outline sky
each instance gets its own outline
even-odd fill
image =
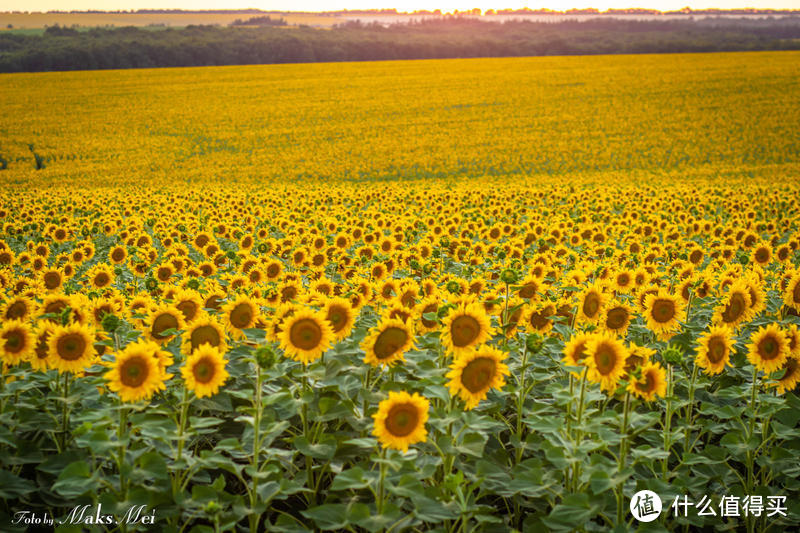
[[[562,11],[572,8],[584,8],[593,7],[603,11],[610,8],[640,7],[666,11],[679,9],[688,5],[694,9],[716,8],[727,9],[748,7],[782,9],[800,9],[800,0],[701,0],[694,2],[687,0],[537,0],[531,3],[508,1],[493,2],[488,0],[276,0],[69,0],[3,0],[0,4],[0,11],[97,10],[111,11],[148,8],[203,9],[227,9],[256,8],[266,10],[295,11],[323,11],[394,8],[400,11],[429,10],[441,9],[445,13],[455,9],[464,10],[473,8],[494,9],[529,7],[533,9],[545,8]]]

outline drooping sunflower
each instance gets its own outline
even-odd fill
[[[656,353],[656,350],[643,346],[638,345],[634,343],[630,343],[628,347],[628,355],[625,361],[624,370],[625,374],[630,374],[638,368],[651,361],[652,356]]]
[[[63,294],[56,293],[44,296],[39,308],[39,315],[52,315],[48,320],[54,322],[58,322],[58,315],[61,315],[71,302],[69,297]]]
[[[698,339],[699,343],[695,360],[695,364],[704,370],[706,374],[713,375],[721,373],[724,369],[726,365],[730,365],[730,358],[734,343],[732,331],[728,328],[723,326],[712,326],[709,332],[707,332]]]
[[[599,383],[604,390],[613,391],[616,387],[618,381],[624,374],[624,366],[628,356],[628,350],[620,340],[611,333],[593,333],[586,345],[586,356],[584,360],[588,370],[587,379],[594,383]]]
[[[666,373],[659,363],[647,362],[641,366],[639,378],[632,377],[627,387],[627,391],[639,398],[649,402],[653,400],[658,396],[664,397],[666,394]]]
[[[662,288],[655,294],[649,294],[645,300],[645,317],[647,322],[647,326],[660,340],[667,341],[675,334],[680,327],[680,322],[685,321],[685,311],[679,299]]]
[[[437,315],[439,307],[439,299],[434,296],[423,299],[417,306],[416,311],[419,318],[416,324],[418,333],[425,333],[435,331],[439,328],[439,322],[430,315]],[[428,315],[427,319],[425,315]]]
[[[788,357],[780,370],[781,372],[775,383],[771,384],[771,386],[777,387],[777,393],[781,395],[795,390],[800,382],[800,359],[793,357]]]
[[[509,368],[502,362],[506,356],[504,352],[489,346],[482,346],[472,351],[456,357],[451,365],[446,377],[450,379],[448,386],[452,396],[458,396],[466,402],[466,409],[470,410],[477,406],[480,401],[486,398],[488,391],[493,388],[500,389],[505,385],[505,376],[509,375]]]
[[[0,326],[0,356],[4,364],[9,365],[16,365],[33,355],[35,348],[35,338],[28,323],[22,320],[9,320]]]
[[[376,366],[383,364],[390,366],[396,362],[404,359],[403,354],[413,347],[413,332],[409,324],[398,319],[390,319],[384,318],[378,324],[362,342],[361,347],[365,352],[364,362],[371,365]]]
[[[551,330],[553,325],[553,321],[550,317],[556,316],[557,312],[556,305],[550,301],[537,306],[530,306],[524,314],[524,320],[527,331],[532,332],[545,333]]]
[[[410,445],[421,442],[425,442],[427,435],[425,425],[428,419],[429,403],[427,399],[417,393],[411,395],[404,391],[397,392],[391,391],[388,398],[380,402],[378,412],[373,415],[374,421],[373,435],[377,437],[383,447],[395,449],[406,452]]]
[[[161,363],[163,356],[158,353],[163,352],[157,343],[140,338],[138,341],[131,343],[117,356],[115,361],[110,365],[110,369],[105,375],[110,390],[117,393],[123,402],[133,402],[150,398],[155,392],[165,389],[165,381],[172,376],[165,373],[165,368]],[[165,354],[168,359],[169,354]]]
[[[234,335],[239,337],[243,336],[243,329],[253,328],[260,315],[260,310],[257,302],[247,295],[239,295],[234,299],[226,303],[222,308],[225,324]]]
[[[457,355],[469,351],[476,346],[483,343],[492,336],[493,332],[490,319],[481,305],[475,302],[465,302],[453,308],[443,320],[441,338],[442,345],[449,351]]]
[[[227,362],[220,350],[204,343],[188,357],[181,369],[181,374],[187,389],[194,392],[196,396],[200,398],[217,394],[220,388],[229,376],[225,367]]]
[[[34,333],[35,339],[35,345],[34,354],[28,358],[33,369],[44,372],[50,368],[49,359],[50,354],[48,344],[49,339],[55,329],[55,325],[48,321],[40,321]]]
[[[789,342],[785,334],[776,323],[761,327],[751,336],[751,342],[748,346],[748,351],[747,356],[750,362],[759,370],[765,373],[770,373],[779,370],[784,364],[789,354]]]
[[[740,280],[731,283],[726,296],[715,310],[712,323],[727,326],[732,329],[736,328],[743,322],[750,320],[752,313],[751,309],[752,303],[750,293],[746,284]]]
[[[167,343],[174,337],[174,333],[170,334],[165,332],[169,330],[185,330],[185,323],[182,312],[174,305],[162,304],[153,309],[149,314],[146,323],[145,334],[152,340],[161,345]]]
[[[615,300],[608,305],[603,314],[602,325],[609,331],[613,332],[619,336],[624,337],[630,324],[633,313],[633,309],[628,304]]]
[[[330,325],[336,342],[347,338],[352,330],[355,321],[356,313],[351,306],[350,299],[338,297],[329,299],[325,303],[323,310]]]
[[[305,364],[308,364],[321,357],[324,352],[330,348],[334,336],[330,325],[323,314],[304,308],[297,311],[284,319],[280,336],[281,348],[285,351],[286,355]]]
[[[76,323],[65,326],[55,326],[48,340],[49,360],[49,365],[61,372],[79,373],[92,364],[96,353],[94,345],[95,331],[88,326]]]
[[[204,344],[208,344],[217,349],[222,353],[227,353],[228,347],[226,340],[226,335],[224,326],[214,317],[204,312],[192,323],[188,326],[182,335],[181,348],[181,352],[185,355],[189,355]]]
[[[603,309],[608,296],[604,293],[602,286],[598,283],[593,283],[586,288],[581,294],[579,298],[578,312],[577,319],[586,323],[595,324],[601,319]]]

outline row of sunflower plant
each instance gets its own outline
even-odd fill
[[[297,205],[284,204],[277,193],[263,193],[248,205],[236,194],[187,197],[186,209],[171,220],[158,216],[172,209],[173,191],[148,191],[148,198],[75,199],[56,206],[37,198],[10,213],[0,251],[3,380],[0,395],[1,520],[10,530],[19,511],[30,510],[62,518],[81,503],[120,516],[133,506],[154,510],[160,531],[271,530],[601,530],[634,528],[628,502],[639,489],[655,490],[667,503],[680,496],[793,494],[797,492],[800,402],[794,391],[800,378],[800,280],[796,208],[777,218],[770,212],[774,191],[752,212],[737,207],[753,190],[707,187],[707,205],[699,212],[688,195],[662,204],[657,189],[628,186],[594,198],[589,188],[530,190],[524,201],[511,192],[465,187],[456,194],[444,184],[422,196],[400,189],[352,191],[343,205],[300,192]],[[654,528],[741,527],[751,531],[797,527],[799,505],[790,499],[784,516],[710,517],[664,513]],[[611,223],[619,201],[635,191],[649,198],[621,224]],[[109,530],[145,530],[145,523],[99,524]],[[520,215],[513,208],[538,197],[538,212]],[[445,204],[464,214],[441,219],[434,215]],[[573,204],[572,209],[551,210],[551,196]],[[60,525],[63,531],[86,528],[80,523]],[[265,204],[285,215],[270,219]],[[308,220],[312,207],[324,215]]]

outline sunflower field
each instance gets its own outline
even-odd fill
[[[2,75],[0,81],[0,321],[0,531],[366,531],[792,531],[800,527],[800,157],[799,53],[763,53],[427,61]],[[632,516],[633,496],[642,490],[654,491],[664,503],[659,519],[642,523]]]

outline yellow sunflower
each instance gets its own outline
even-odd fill
[[[458,396],[466,402],[466,409],[470,410],[477,406],[480,401],[486,398],[488,391],[493,388],[500,389],[505,385],[505,376],[509,375],[509,368],[502,361],[507,357],[505,353],[493,347],[484,346],[456,357],[451,365],[446,377],[450,379],[448,385],[451,395]]]
[[[361,347],[365,353],[364,363],[376,366],[383,364],[390,366],[400,360],[404,360],[403,354],[413,347],[413,331],[407,323],[397,319],[391,319],[383,318],[378,324],[362,342]]]
[[[161,304],[150,312],[147,319],[145,333],[152,340],[161,345],[168,343],[174,337],[175,333],[169,334],[164,332],[171,330],[185,330],[185,324],[182,312],[178,308],[173,305]]]
[[[797,386],[800,381],[800,359],[793,357],[788,357],[780,370],[782,372],[776,382],[771,384],[772,387],[777,387],[777,393],[780,395],[793,391]]]
[[[658,363],[646,362],[641,367],[639,378],[632,377],[626,390],[635,396],[648,402],[654,400],[656,396],[664,397],[666,394],[666,373],[663,367]]]
[[[574,335],[565,345],[563,352],[564,354],[563,363],[567,366],[577,367],[585,364],[584,360],[587,354],[586,349],[588,341],[594,336],[590,334],[581,332]]]
[[[457,355],[469,351],[474,347],[483,343],[491,337],[493,333],[490,320],[483,307],[478,302],[463,302],[451,310],[443,320],[441,338],[442,344],[450,351]]]
[[[678,298],[670,294],[664,289],[659,289],[657,293],[648,295],[645,300],[645,316],[648,328],[655,333],[660,340],[666,341],[670,339],[680,327],[680,322],[685,320],[685,310]]]
[[[557,312],[555,304],[551,302],[547,302],[538,306],[530,306],[524,314],[524,321],[526,325],[526,329],[531,332],[545,333],[552,330],[553,322],[549,317],[556,316]]]
[[[55,329],[55,325],[48,321],[40,321],[34,333],[36,342],[33,356],[29,356],[29,361],[33,369],[45,372],[50,368],[49,359],[50,354],[48,344],[49,339]]]
[[[611,333],[594,333],[587,342],[585,362],[588,370],[587,379],[591,382],[600,384],[602,389],[609,391],[614,391],[618,381],[624,374],[624,368],[628,355],[628,351],[622,342]]]
[[[409,446],[413,444],[426,441],[427,433],[425,426],[428,419],[429,403],[427,399],[417,393],[411,395],[404,391],[399,392],[391,391],[388,398],[379,403],[378,412],[373,415],[374,421],[373,435],[377,437],[382,446],[407,452]]]
[[[34,354],[36,341],[30,327],[25,321],[19,320],[11,320],[5,322],[0,328],[0,355],[4,364],[9,365],[16,365],[25,360]]]
[[[586,288],[580,295],[580,301],[578,307],[578,314],[577,319],[586,323],[595,324],[601,319],[603,309],[607,299],[602,287],[599,283],[593,283]]]
[[[783,303],[796,311],[800,311],[800,273],[796,273],[790,278],[783,293]]]
[[[260,310],[258,305],[253,299],[246,295],[240,295],[226,304],[222,307],[226,327],[235,335],[242,338],[243,334],[242,330],[253,328],[260,315]]]
[[[224,328],[216,318],[204,312],[202,312],[198,318],[191,324],[186,329],[182,335],[181,348],[181,352],[185,355],[189,355],[204,344],[208,344],[217,349],[222,353],[227,353],[228,347],[226,341],[226,334]]]
[[[321,357],[324,352],[330,348],[334,336],[330,325],[323,314],[307,309],[300,309],[284,319],[280,336],[281,348],[285,351],[286,355],[305,364],[308,364]]]
[[[435,296],[424,298],[417,306],[416,309],[419,319],[416,324],[417,330],[420,333],[425,333],[435,331],[439,328],[439,324],[438,320],[430,320],[424,316],[429,313],[435,315],[437,314],[439,307],[439,299]]]
[[[613,332],[619,336],[624,337],[630,324],[633,313],[633,309],[627,304],[615,300],[608,305],[603,314],[602,324],[606,330]]]
[[[752,315],[752,301],[749,290],[746,284],[740,280],[731,283],[726,296],[715,310],[712,323],[728,326],[729,328],[734,329],[742,323],[751,319]]]
[[[115,278],[113,270],[108,265],[102,264],[97,264],[88,271],[87,271],[86,275],[89,286],[95,289],[102,289],[108,287],[114,283]]]
[[[165,390],[165,381],[172,376],[165,373],[165,367],[160,363],[165,356],[169,358],[169,354],[159,355],[162,351],[157,343],[143,339],[139,340],[130,344],[117,356],[115,361],[110,365],[110,369],[105,375],[110,390],[117,393],[123,402],[134,402],[150,398],[154,393],[160,390]]]
[[[698,339],[699,343],[695,360],[695,364],[704,370],[706,374],[713,375],[721,373],[724,369],[726,365],[730,366],[730,358],[734,344],[732,332],[729,328],[722,326],[712,326],[709,332],[707,332]]]
[[[6,301],[0,309],[0,315],[5,320],[23,320],[31,316],[36,306],[36,305],[32,300],[25,296],[15,296]]]
[[[187,325],[191,325],[194,320],[201,314],[203,307],[203,298],[197,291],[189,289],[181,289],[176,292],[173,298],[175,306],[182,312],[185,321]]]
[[[769,324],[771,325],[761,327],[751,336],[751,342],[748,346],[748,351],[747,356],[750,362],[759,370],[765,373],[770,373],[779,370],[784,364],[789,354],[789,342],[786,335],[777,324]]]
[[[56,368],[60,372],[80,373],[94,362],[95,352],[94,342],[95,338],[95,331],[88,326],[76,323],[66,326],[55,326],[48,340],[49,363],[52,368]]]
[[[200,398],[217,394],[219,389],[229,376],[225,367],[227,362],[222,353],[218,349],[204,343],[188,357],[181,369],[181,374],[187,389],[194,392],[196,396]]]
[[[330,325],[336,342],[347,338],[352,330],[355,320],[356,314],[347,298],[336,297],[326,300],[323,310],[326,316],[326,319]]]

